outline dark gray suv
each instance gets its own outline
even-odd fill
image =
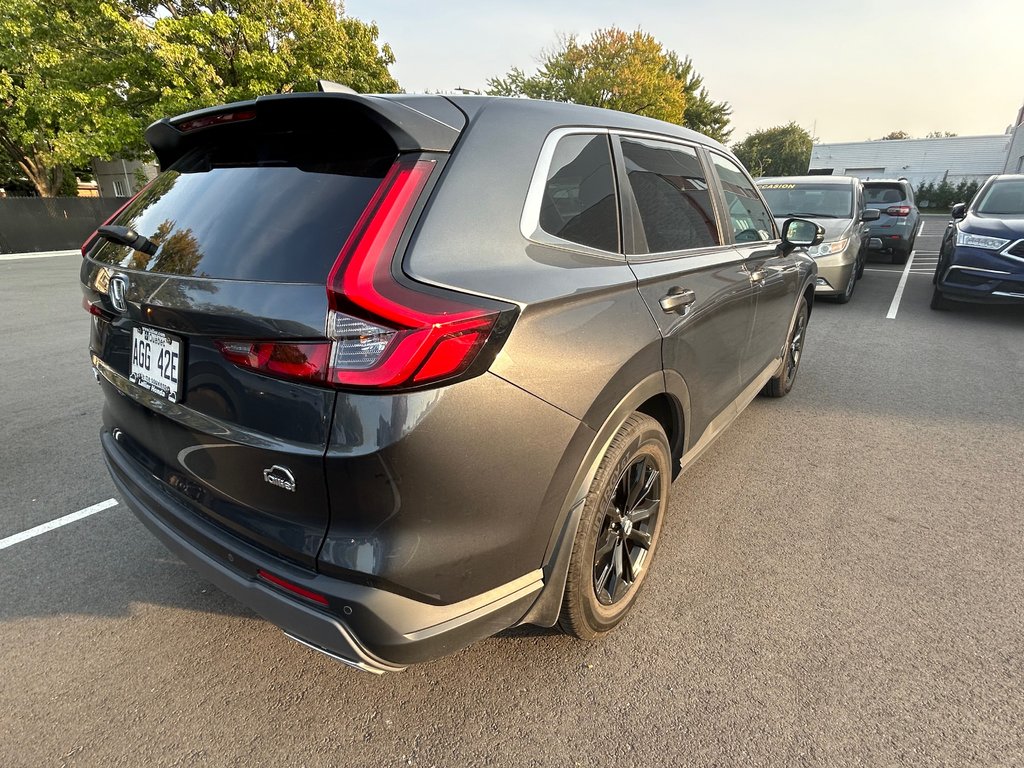
[[[204,576],[303,643],[359,668],[379,673],[440,656],[515,624],[559,625],[583,638],[613,629],[633,603],[656,550],[672,478],[698,456],[760,390],[781,397],[794,383],[814,293],[815,265],[798,247],[820,243],[821,229],[805,221],[786,221],[782,238],[747,173],[724,147],[698,134],[654,120],[574,105],[510,99],[317,93],[265,97],[159,121],[146,131],[163,172],[83,246],[82,284],[92,320],[90,355],[106,399],[100,443],[123,500],[165,544]]]

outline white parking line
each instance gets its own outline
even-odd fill
[[[27,540],[84,518],[117,505],[118,502],[114,499],[107,500],[24,531],[0,540],[0,550],[4,549]]]
[[[6,254],[0,254],[0,261],[46,258],[61,256],[81,255],[80,250],[59,250],[57,251],[29,252]]]
[[[893,299],[886,316],[887,319],[895,319],[907,280],[912,267],[915,255],[915,251],[911,251],[904,269]]]
[[[917,235],[921,235],[924,229],[925,223],[925,222],[922,218],[920,225]]]

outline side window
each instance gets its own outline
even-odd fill
[[[539,223],[544,231],[559,238],[586,246],[610,252],[619,252],[618,213],[616,203],[609,139],[606,135],[568,135],[558,142],[551,163],[541,205]]]
[[[721,181],[735,241],[739,243],[771,240],[773,236],[773,222],[770,214],[755,192],[754,187],[737,165],[731,161],[715,153],[711,153],[716,170]]]
[[[666,252],[719,245],[720,239],[710,199],[708,184],[696,151],[685,147],[641,140],[622,138],[621,143],[627,177],[638,207],[648,253]]]

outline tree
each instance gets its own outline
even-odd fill
[[[884,136],[879,139],[883,141],[890,140],[898,140],[909,139],[913,137],[905,131],[901,130],[895,130]]]
[[[596,31],[588,42],[580,42],[576,36],[561,38],[556,48],[543,54],[538,72],[529,76],[520,68],[513,68],[504,76],[487,80],[487,92],[492,95],[519,96],[584,104],[648,116],[693,128],[725,141],[728,136],[731,109],[727,102],[713,102],[703,84],[703,79],[695,72],[691,61],[665,49],[653,36],[639,30],[630,33],[613,27]]]
[[[798,175],[806,172],[809,165],[813,142],[811,135],[793,121],[789,124],[756,131],[734,146],[733,150],[736,155],[752,174],[756,176]]]
[[[387,69],[395,60],[389,45],[377,46],[378,28],[344,16],[340,0],[60,0],[0,0],[0,148],[28,178],[41,196],[52,196],[60,190],[72,168],[88,166],[92,158],[130,157],[145,150],[142,136],[145,125],[159,117],[264,94],[313,89],[318,77],[345,82],[358,91],[396,91],[399,87]]]
[[[703,77],[694,70],[692,62],[688,56],[681,61],[675,52],[669,50],[666,55],[668,69],[682,85],[685,96],[684,114],[682,124],[686,127],[704,134],[723,143],[727,142],[732,132],[729,124],[732,110],[728,102],[716,102],[711,99],[707,90],[703,85]]]

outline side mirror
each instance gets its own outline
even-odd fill
[[[867,208],[862,211],[861,220],[865,222],[874,221],[879,219],[881,215],[881,210],[871,208]]]
[[[955,220],[960,220],[966,217],[966,207],[967,207],[965,203],[957,203],[952,207],[951,212],[951,217]]]
[[[825,229],[816,223],[803,219],[792,218],[785,221],[782,228],[783,252],[787,255],[797,247],[812,247],[823,242],[825,235]]]

